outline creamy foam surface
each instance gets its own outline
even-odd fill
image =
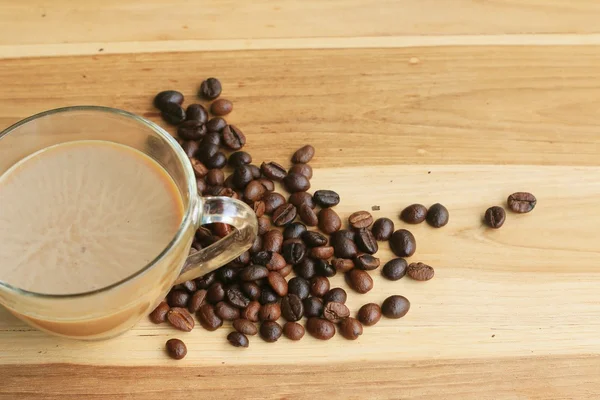
[[[135,149],[114,143],[101,141],[75,141],[46,148],[20,161],[0,177],[0,280],[19,288],[40,293],[55,294],[78,293],[98,289],[122,280],[144,267],[163,251],[176,234],[183,217],[183,203],[179,192],[171,177],[157,162]]]

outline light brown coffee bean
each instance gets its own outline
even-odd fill
[[[420,262],[410,263],[408,267],[406,274],[410,277],[415,280],[422,281],[426,281],[431,279],[434,277],[435,273],[434,269],[430,266]]]
[[[172,307],[167,314],[167,318],[170,324],[177,329],[182,331],[189,332],[194,328],[195,324],[193,317],[190,314],[187,309],[179,307]]]
[[[164,323],[167,319],[167,314],[170,309],[169,304],[168,306],[167,302],[163,301],[150,313],[149,317],[152,322],[156,324]]]

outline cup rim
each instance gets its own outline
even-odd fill
[[[193,223],[194,211],[198,208],[196,183],[190,162],[185,162],[188,158],[179,144],[170,134],[157,124],[133,113],[112,107],[89,105],[62,107],[44,111],[30,116],[15,123],[0,132],[0,140],[12,132],[24,125],[35,120],[51,115],[76,111],[82,111],[101,112],[109,114],[114,114],[131,119],[152,130],[166,141],[170,146],[183,166],[190,201],[184,212],[184,216],[176,233],[173,238],[159,254],[147,264],[130,275],[116,282],[98,289],[84,292],[61,294],[40,293],[16,287],[0,279],[0,289],[5,289],[19,295],[50,299],[69,299],[85,297],[109,291],[130,281],[150,270],[163,259],[183,236],[189,224]]]

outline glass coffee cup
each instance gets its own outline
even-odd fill
[[[95,106],[77,106],[52,110],[32,116],[8,128],[0,134],[0,176],[18,161],[40,150],[63,143],[85,140],[99,140],[127,146],[139,151],[156,161],[172,178],[181,196],[184,208],[182,221],[174,237],[155,259],[126,278],[102,288],[84,293],[62,294],[37,293],[12,286],[0,278],[0,303],[16,316],[34,327],[49,333],[72,338],[93,340],[109,338],[121,334],[132,327],[161,301],[173,285],[197,278],[220,267],[239,256],[251,246],[257,234],[257,221],[253,210],[243,202],[227,197],[200,197],[197,192],[196,180],[188,157],[175,139],[157,125],[131,113],[111,108]],[[232,233],[210,246],[188,256],[198,226],[216,222],[228,224],[235,228]]]

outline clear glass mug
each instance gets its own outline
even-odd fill
[[[39,150],[56,144],[78,140],[101,140],[119,143],[141,151],[155,160],[170,174],[179,189],[184,205],[184,216],[178,231],[168,246],[150,263],[128,277],[107,287],[86,293],[59,295],[40,294],[13,287],[0,279],[0,303],[16,316],[33,326],[49,333],[80,339],[102,339],[119,335],[132,327],[161,301],[173,285],[199,277],[231,261],[249,248],[257,235],[257,221],[253,210],[243,202],[227,197],[200,197],[197,193],[196,179],[187,156],[178,143],[159,126],[136,115],[116,109],[94,106],[78,106],[52,110],[32,116],[8,128],[0,134],[0,175],[21,159]],[[202,224],[221,222],[235,227],[232,233],[214,244],[188,257],[196,229]]]

